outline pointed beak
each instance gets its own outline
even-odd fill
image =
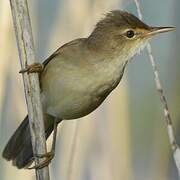
[[[175,29],[175,27],[150,27],[149,31],[146,33],[146,36],[153,36],[157,34],[167,32],[174,31]]]

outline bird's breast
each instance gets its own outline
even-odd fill
[[[82,117],[88,114],[97,108],[105,99],[113,89],[117,86],[121,79],[123,74],[124,69],[123,65],[117,66],[113,66],[106,64],[101,63],[95,67],[89,69],[85,69],[77,67],[72,67],[71,69],[65,65],[61,65],[57,66],[49,67],[43,77],[42,82],[42,89],[43,87],[42,97],[45,111],[49,114],[56,116],[63,119],[73,119]]]

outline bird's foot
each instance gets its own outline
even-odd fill
[[[33,157],[33,159],[40,158],[46,158],[42,160],[42,161],[35,165],[31,167],[27,168],[28,169],[41,169],[49,165],[49,164],[54,157],[55,155],[55,146],[56,142],[57,128],[58,122],[61,122],[56,118],[54,121],[54,126],[53,130],[54,130],[53,136],[53,140],[52,144],[51,151],[45,154],[35,154]]]
[[[28,168],[26,168],[30,170],[33,169],[41,169],[49,165],[51,161],[54,157],[55,156],[55,152],[53,151],[51,151],[45,154],[35,154],[33,158],[35,159],[36,158],[45,158],[45,160],[44,160],[38,164]]]
[[[31,73],[41,73],[43,70],[44,69],[44,65],[40,63],[34,63],[30,65],[25,66],[27,67],[25,68],[20,70],[19,73],[23,73],[27,72],[28,74]]]

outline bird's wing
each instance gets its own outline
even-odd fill
[[[51,55],[43,62],[44,67],[55,57],[59,54],[62,49],[70,45],[72,45],[78,43],[79,43],[80,40],[84,39],[86,38],[80,38],[80,39],[76,39],[71,41],[67,43],[66,43],[59,48]]]

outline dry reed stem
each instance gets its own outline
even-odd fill
[[[173,156],[175,161],[176,167],[177,167],[179,176],[180,176],[180,151],[179,147],[176,142],[174,130],[171,116],[170,115],[170,114],[167,101],[165,96],[164,93],[159,76],[158,70],[156,65],[155,60],[152,53],[151,45],[148,42],[147,47],[147,49],[150,61],[154,72],[156,87],[160,97],[163,108],[164,113],[165,121],[167,128],[168,135],[171,148],[173,152]],[[134,1],[136,5],[137,10],[139,18],[142,20],[143,18],[140,7],[140,4],[138,0],[134,0]]]
[[[45,137],[44,128],[43,116],[42,107],[40,99],[40,90],[38,74],[37,73],[33,73],[29,74],[24,72],[23,76],[24,86],[26,99],[28,110],[29,122],[30,126],[31,136],[33,151],[34,154],[45,154],[46,152],[46,141]],[[29,65],[37,62],[35,57],[35,53],[31,26],[28,7],[27,2],[27,0],[10,0],[11,9],[12,13],[13,21],[15,32],[18,47],[19,57],[22,69],[25,69],[27,65]],[[36,179],[39,180],[49,180],[49,174],[48,167],[46,167],[42,169],[36,169]],[[43,159],[41,159],[35,158],[35,164],[37,164],[43,161]]]

